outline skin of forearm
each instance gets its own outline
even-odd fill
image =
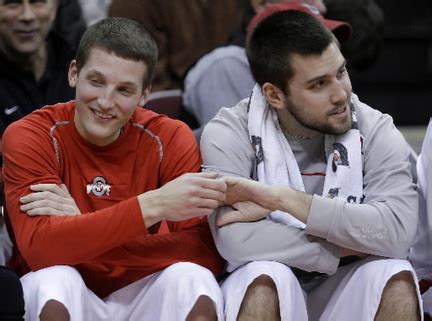
[[[143,216],[144,221],[146,228],[148,228],[162,220],[161,213],[158,209],[157,202],[155,202],[155,198],[151,195],[155,192],[153,191],[148,191],[148,192],[138,195],[138,200],[141,212]]]
[[[288,212],[302,222],[306,224],[308,217],[312,201],[312,195],[294,189],[287,186],[273,186],[274,192],[277,196],[277,206],[272,210],[280,210],[284,212]]]

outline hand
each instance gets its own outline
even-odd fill
[[[226,183],[221,179],[217,179],[217,173],[210,173],[204,172],[202,173],[187,173],[169,182],[157,190],[147,192],[138,196],[141,210],[143,214],[146,226],[148,227],[156,223],[161,220],[179,221],[198,216],[209,215],[214,209],[223,204],[225,199]]]
[[[227,177],[229,176],[223,178],[227,185],[226,198],[224,204],[231,205],[238,203],[247,202],[253,203],[270,212],[278,209],[279,204],[279,200],[277,191],[277,187],[273,187],[260,182],[254,181],[254,180],[237,177]]]
[[[55,184],[37,184],[29,186],[33,193],[32,193],[20,198],[21,205],[20,209],[30,215],[49,215],[53,216],[76,215],[82,214],[81,213],[74,200],[71,196],[67,188],[64,184],[59,185]]]
[[[232,205],[233,209],[228,211],[222,211],[218,213],[216,220],[216,224],[220,227],[231,223],[238,222],[251,222],[260,220],[268,215],[271,211],[260,206],[255,203],[251,202],[239,202]]]
[[[251,202],[270,212],[277,210],[289,213],[302,222],[306,224],[312,200],[312,196],[304,192],[298,191],[288,186],[278,185],[269,185],[249,179],[234,177],[223,177],[228,187],[226,194],[225,205],[231,205],[242,202]]]

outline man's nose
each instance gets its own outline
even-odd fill
[[[341,104],[345,104],[346,101],[348,97],[348,94],[343,81],[336,81],[333,85],[331,97],[331,102],[336,105]]]
[[[111,90],[107,88],[103,93],[99,96],[97,101],[99,105],[102,109],[109,109],[113,107],[114,105],[113,98],[113,94]]]
[[[35,19],[36,17],[34,10],[34,9],[28,0],[24,0],[21,5],[22,9],[20,15],[20,19],[26,21],[30,21]]]

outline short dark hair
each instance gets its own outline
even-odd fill
[[[272,14],[257,25],[247,42],[246,51],[251,70],[254,77],[258,84],[262,85],[266,82],[270,82],[287,94],[286,90],[288,82],[293,75],[293,69],[291,63],[291,59],[294,54],[298,54],[303,56],[318,55],[322,54],[332,42],[337,43],[336,39],[331,32],[325,27],[315,18],[309,14],[301,11],[293,10],[287,10]]]
[[[146,87],[151,84],[158,56],[157,46],[154,40],[144,26],[137,22],[126,18],[115,17],[112,17],[101,20],[88,28],[83,35],[80,41],[76,57],[76,64],[78,71],[85,65],[88,59],[90,52],[93,48],[98,48],[126,59],[131,59],[137,61],[142,61],[146,64],[147,69],[143,84]]]

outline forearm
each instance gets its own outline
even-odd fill
[[[107,208],[93,212],[74,216],[43,216],[31,217],[15,208],[12,201],[10,215],[18,247],[28,265],[34,270],[53,265],[63,264],[72,265],[78,264],[89,259],[97,256],[139,236],[147,233],[136,197],[134,197]]]
[[[277,196],[277,205],[271,210],[279,210],[284,212],[289,213],[295,217],[302,222],[306,224],[308,217],[310,208],[312,201],[312,195],[294,189],[287,186],[275,186],[269,188],[273,189]]]
[[[416,223],[417,207],[414,201],[411,208],[395,209],[392,205],[390,199],[390,204],[383,202],[375,202],[372,204],[351,204],[339,199],[330,199],[319,196],[314,196],[305,230],[306,233],[323,238],[330,242],[346,248],[362,252],[386,257],[403,258],[407,256],[409,248],[412,244]],[[409,199],[413,197],[407,195],[407,200],[409,205]]]
[[[228,262],[230,271],[248,262],[258,260],[274,260],[307,271],[316,271],[331,274],[335,272],[338,266],[341,249],[337,246],[328,242],[323,239],[308,235],[301,229],[281,224],[265,219],[255,222],[244,222],[231,224],[218,228],[215,222],[216,216],[227,208],[219,208],[215,214],[211,215],[209,220],[215,242],[218,249],[221,254]]]

